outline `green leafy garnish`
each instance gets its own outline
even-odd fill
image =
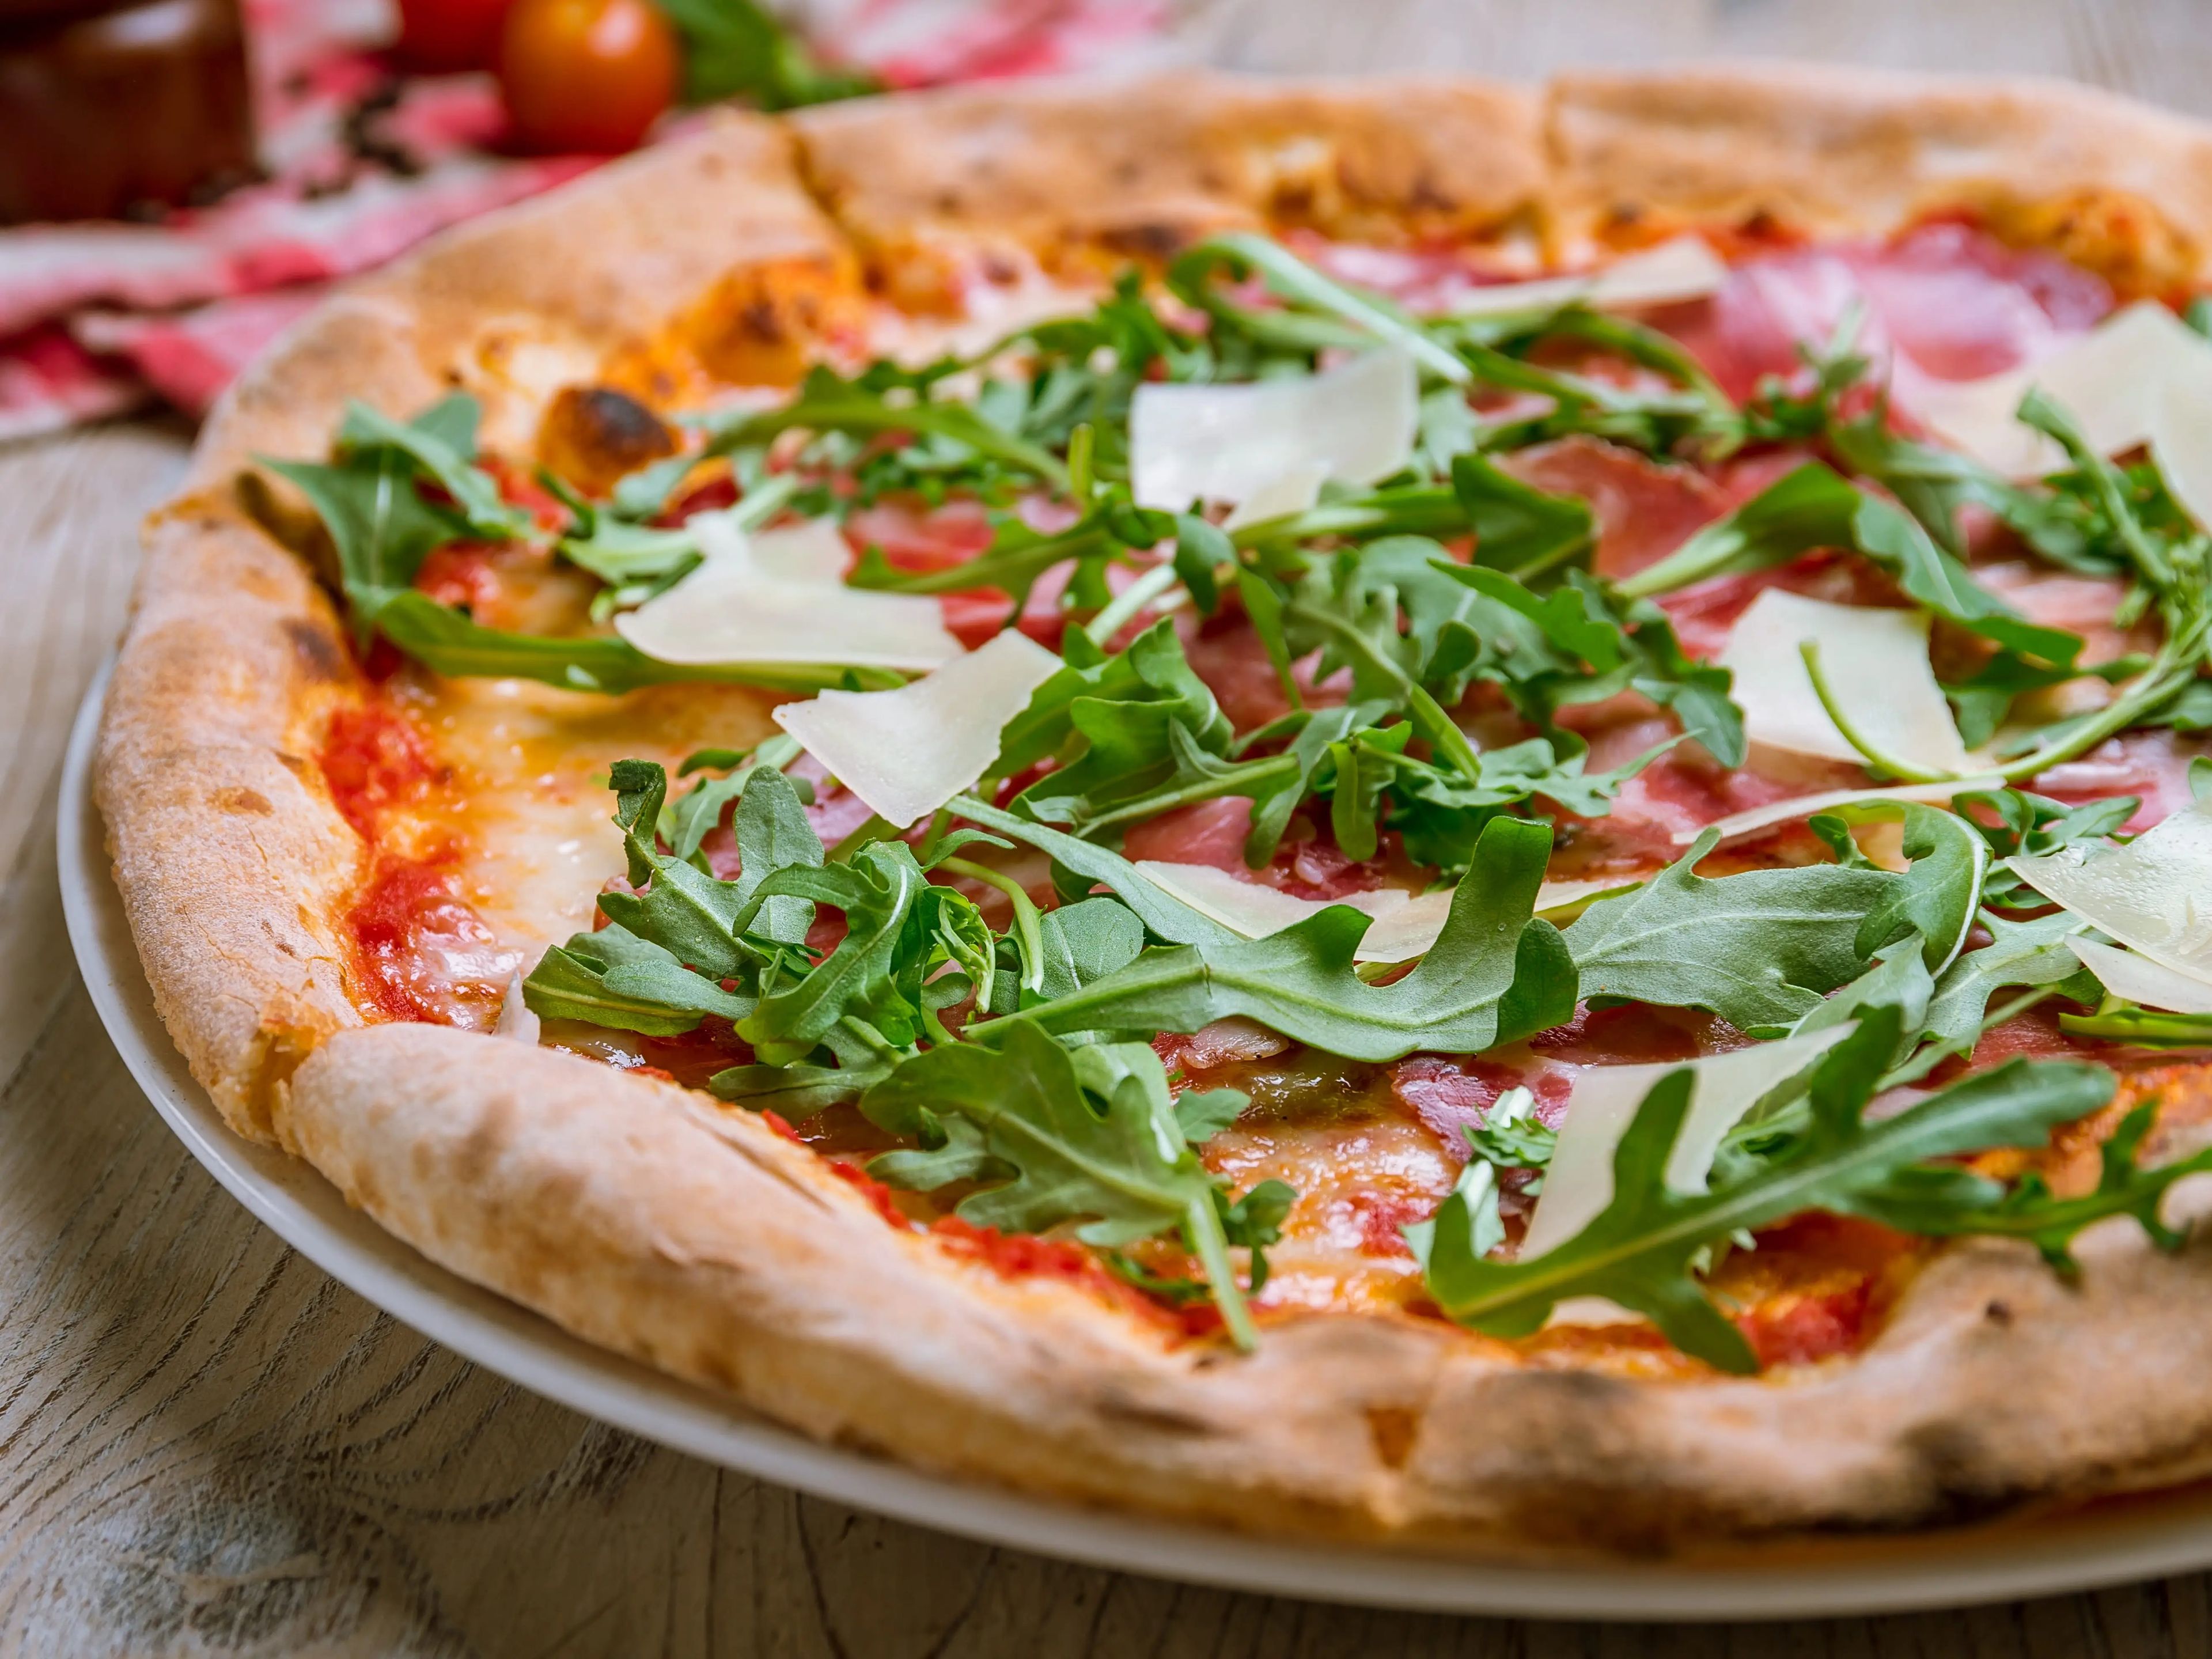
[[[957,1213],[974,1224],[1032,1233],[1079,1219],[1078,1237],[1094,1246],[1112,1247],[1175,1229],[1205,1268],[1208,1285],[1234,1342],[1249,1350],[1257,1339],[1228,1255],[1227,1195],[1192,1151],[1158,1057],[1142,1042],[1067,1049],[1032,1027],[1012,1029],[995,1049],[965,1044],[939,1048],[909,1062],[867,1092],[861,1109],[895,1134],[944,1148],[957,1133],[966,1154],[959,1164],[939,1164],[934,1173],[963,1166],[977,1178],[1005,1177],[961,1200]],[[1267,1192],[1256,1215],[1249,1206],[1237,1219],[1254,1249],[1278,1228],[1288,1200],[1285,1190]],[[887,1176],[915,1172],[895,1153],[871,1167]]]
[[[1806,1127],[1737,1182],[1709,1192],[1680,1192],[1666,1184],[1666,1165],[1689,1108],[1693,1074],[1684,1068],[1654,1086],[1620,1141],[1613,1162],[1613,1194],[1606,1209],[1572,1238],[1529,1261],[1491,1262],[1475,1251],[1472,1213],[1462,1197],[1448,1198],[1436,1218],[1426,1262],[1427,1285],[1440,1306],[1453,1319],[1502,1337],[1533,1334],[1560,1301],[1579,1296],[1603,1296],[1650,1318],[1682,1350],[1729,1372],[1753,1372],[1757,1362],[1746,1338],[1697,1282],[1692,1264],[1711,1243],[1814,1208],[1923,1231],[2021,1232],[2057,1242],[2094,1216],[2039,1208],[2032,1223],[2005,1218],[2003,1189],[1996,1183],[1929,1161],[1996,1147],[2040,1148],[2051,1130],[2098,1109],[2112,1095],[2112,1073],[2081,1062],[2015,1060],[1953,1085],[1878,1123],[1863,1115],[1899,1037],[1896,1011],[1876,1008],[1820,1060],[1811,1078]]]

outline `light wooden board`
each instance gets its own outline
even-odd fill
[[[1314,1659],[1352,1655],[1505,1659],[1668,1656],[2160,1659],[2212,1654],[2212,1601],[2203,1577],[1963,1613],[1790,1626],[1646,1629],[1418,1618],[1180,1588],[967,1543],[794,1495],[659,1449],[516,1390],[401,1328],[280,1245],[193,1165],[122,1072],[77,982],[63,934],[52,853],[54,778],[70,711],[121,622],[136,556],[133,521],[177,473],[184,442],[174,428],[133,424],[0,453],[0,1654],[827,1656],[840,1658]],[[1191,16],[1193,50],[1255,70],[1419,68],[1529,76],[1568,62],[1642,63],[1694,55],[1789,54],[1913,66],[2065,73],[2212,112],[2212,17],[2194,0],[1212,0]]]

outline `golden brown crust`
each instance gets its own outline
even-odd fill
[[[1191,72],[1133,82],[987,85],[827,106],[793,117],[813,186],[894,293],[927,300],[932,291],[904,266],[980,244],[1020,246],[1056,267],[1089,254],[1099,269],[1131,258],[1162,258],[1202,234],[1230,228],[1308,226],[1337,237],[1399,242],[1412,237],[1481,238],[1534,215],[1545,179],[1537,96],[1527,88],[1458,80],[1282,82]]]
[[[2170,1480],[2212,1462],[2212,1247],[2162,1256],[2126,1221],[2087,1237],[2081,1286],[2064,1285],[2022,1247],[1985,1243],[1951,1252],[1921,1278],[1865,1355],[1765,1380],[1656,1384],[1518,1364],[1501,1346],[1403,1316],[1314,1316],[1271,1322],[1253,1357],[1202,1344],[1171,1346],[1073,1285],[1007,1279],[939,1253],[926,1235],[894,1230],[810,1152],[705,1097],[555,1053],[434,1027],[381,1026],[333,1037],[297,1072],[276,1115],[279,1136],[384,1225],[440,1262],[604,1345],[735,1394],[817,1436],[1054,1493],[1255,1527],[1507,1550],[1592,1545],[1660,1550],[1815,1527],[1891,1527],[1975,1517],[2016,1503]]]
[[[351,289],[305,322],[226,399],[203,439],[186,498],[154,520],[137,612],[103,724],[95,780],[127,908],[163,1018],[234,1127],[299,1152],[400,1237],[593,1339],[736,1394],[813,1432],[1036,1489],[1241,1523],[1501,1549],[1549,1542],[1668,1547],[1701,1534],[1929,1522],[2016,1501],[2144,1485],[2199,1472],[2212,1444],[2212,1263],[2203,1249],[2160,1257],[2124,1222],[2091,1240],[2079,1291],[2008,1245],[1953,1249],[1924,1273],[1867,1355],[1753,1382],[1657,1384],[1521,1365],[1503,1348],[1431,1322],[1347,1316],[1283,1320],[1251,1358],[1178,1348],[1075,1286],[1005,1279],[888,1227],[808,1153],[698,1097],[561,1055],[434,1027],[356,1027],[338,933],[362,854],[308,761],[330,710],[360,695],[326,599],[301,563],[233,505],[232,483],[253,453],[318,454],[349,395],[404,415],[456,385],[480,394],[495,440],[528,452],[551,395],[696,329],[699,356],[793,367],[797,343],[857,296],[854,252],[799,173],[878,269],[1003,243],[1043,253],[1159,252],[1224,224],[1308,224],[1349,238],[1488,234],[1547,215],[1560,242],[1624,233],[1616,209],[1656,219],[1768,213],[1808,229],[1880,229],[1947,205],[2020,215],[2029,237],[2053,201],[2156,202],[2165,240],[2140,259],[2149,288],[2212,246],[2212,139],[2191,124],[2078,89],[1765,69],[1569,78],[1550,95],[1436,82],[1332,87],[1192,76],[1121,86],[970,90],[806,113],[787,125],[741,117],[462,231]],[[811,273],[805,306],[738,327],[714,310],[769,265]]]
[[[346,398],[357,398],[392,412],[411,413],[449,390],[468,390],[483,401],[485,431],[526,453],[543,405],[564,386],[591,380],[609,358],[650,345],[726,275],[746,265],[781,258],[836,257],[843,246],[800,181],[789,133],[764,118],[726,114],[689,138],[608,165],[562,190],[470,222],[354,284],[299,325],[246,372],[217,404],[200,440],[187,489],[224,483],[258,453],[303,458],[324,453]]]
[[[2154,291],[2200,276],[2212,246],[2212,134],[2202,124],[2087,87],[2057,81],[1970,79],[1806,65],[1764,64],[1564,76],[1552,83],[1546,124],[1555,169],[1551,199],[1553,228],[1571,251],[1582,238],[1623,230],[1640,217],[1705,222],[1766,219],[1812,233],[1886,231],[1930,212],[1967,207],[2043,242],[2065,242],[2078,219],[2096,219],[2127,204],[2139,210],[2131,240],[2154,246],[2110,250],[2156,265],[2128,285]],[[2070,250],[2102,266],[2093,244]]]
[[[329,805],[316,763],[319,728],[335,702],[355,696],[356,672],[331,606],[303,564],[219,498],[203,498],[172,507],[151,522],[133,623],[106,698],[94,773],[117,879],[158,1010],[195,1073],[239,1133],[269,1139],[269,1091],[325,1036],[362,1018],[345,994],[346,957],[339,922],[360,872],[361,840]]]

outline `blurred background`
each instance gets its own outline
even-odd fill
[[[722,99],[771,109],[895,88],[1195,62],[1266,72],[1455,71],[1531,79],[1567,64],[1644,64],[1694,57],[1780,55],[1905,67],[2071,75],[2183,108],[2212,111],[2212,21],[2199,0],[0,0],[0,441],[166,403],[196,416],[250,357],[336,280],[381,262],[445,225],[556,185],[613,154],[677,133]]]

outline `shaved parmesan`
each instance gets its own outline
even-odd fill
[[[2053,441],[2017,421],[2016,411],[2030,386],[2039,386],[2074,419],[2090,444],[2102,453],[2117,454],[2151,441],[2165,387],[2174,383],[2212,384],[2212,344],[2158,302],[2146,300],[2128,306],[2036,364],[1981,380],[1962,382],[1924,381],[1912,388],[1911,409],[1937,435],[1998,471],[2014,477],[2033,477],[2064,464],[2063,453]]]
[[[810,520],[794,525],[753,532],[749,537],[750,556],[761,574],[775,580],[841,586],[851,558],[851,549],[835,524],[827,520]]]
[[[781,706],[772,712],[775,721],[876,813],[898,829],[908,828],[975,783],[998,755],[1002,728],[1027,705],[1036,688],[1063,665],[1056,655],[1016,631],[1010,630],[906,686],[879,692],[824,691],[813,700]]]
[[[1924,771],[1957,773],[1967,766],[1968,757],[1929,660],[1929,618],[1911,611],[1836,605],[1771,587],[1762,592],[1735,625],[1717,661],[1735,674],[1732,698],[1744,709],[1746,734],[1754,742],[1789,752],[1863,763],[1863,758],[1834,725],[1817,696],[1799,650],[1805,641],[1817,643],[1824,677],[1860,732],[1881,751]]]
[[[1995,775],[1936,783],[1825,791],[1781,800],[1717,820],[1711,824],[1678,830],[1673,837],[1675,845],[1689,845],[1708,828],[1719,830],[1723,844],[1777,825],[1807,818],[1838,806],[1873,802],[1945,803],[1961,792],[2003,787],[2004,779]]]
[[[1322,485],[1329,472],[1326,464],[1311,460],[1296,464],[1252,492],[1226,517],[1222,528],[1232,532],[1249,525],[1304,513],[1316,504]]]
[[[1448,918],[1455,889],[1413,896],[1390,889],[1350,894],[1332,902],[1303,899],[1214,866],[1146,860],[1135,866],[1170,896],[1246,938],[1261,938],[1299,923],[1334,903],[1347,905],[1376,918],[1354,953],[1359,962],[1400,963],[1420,957],[1433,946]],[[1623,891],[1638,884],[1608,881],[1544,883],[1534,906],[1537,914],[1583,902],[1599,895]]]
[[[1848,1026],[1839,1026],[1683,1062],[1598,1066],[1584,1072],[1577,1079],[1553,1157],[1545,1171],[1542,1192],[1521,1247],[1519,1260],[1528,1261],[1572,1238],[1603,1212],[1613,1198],[1614,1152],[1644,1097],[1667,1075],[1687,1066],[1693,1077],[1691,1106],[1665,1166],[1665,1184],[1673,1190],[1691,1194],[1705,1191],[1712,1159],[1723,1137],[1767,1091],[1800,1071],[1848,1032]]]
[[[2149,443],[2158,470],[2174,497],[2200,527],[2212,527],[2212,359],[2203,374],[2175,374],[2161,387],[2152,412]]]
[[[541,1040],[541,1018],[527,1006],[525,998],[522,974],[519,969],[512,975],[492,1034],[535,1046]]]
[[[1597,309],[1617,310],[1678,302],[1705,297],[1717,291],[1727,278],[1727,267],[1701,238],[1686,235],[1626,258],[1595,273],[1504,284],[1477,289],[1453,304],[1454,314],[1474,317],[1582,303]]]
[[[2006,864],[2038,892],[2151,961],[2197,981],[2212,985],[2212,802],[2199,802],[2172,816],[2131,842],[2083,859],[2066,851],[2042,857],[2014,856]]]
[[[850,554],[840,532],[824,520],[748,535],[723,514],[708,512],[686,521],[705,556],[698,567],[669,589],[614,619],[616,630],[635,648],[662,662],[692,665],[825,663],[915,671],[933,668],[960,656],[963,647],[945,628],[935,598],[848,587],[841,580]]]
[[[2177,971],[2149,957],[2075,937],[2066,941],[2072,953],[2095,975],[2108,993],[2137,1004],[2183,1014],[2212,1014],[2212,982]]]
[[[1305,468],[1354,485],[1372,483],[1405,467],[1411,456],[1419,416],[1419,378],[1412,358],[1398,349],[1372,350],[1320,374],[1227,386],[1146,383],[1136,388],[1130,412],[1130,467],[1137,504],[1170,511],[1185,511],[1195,500],[1241,504]]]

